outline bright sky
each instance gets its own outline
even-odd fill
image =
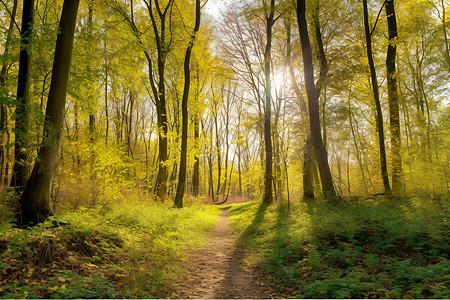
[[[224,8],[233,0],[209,0],[206,5],[205,7],[205,11],[209,14],[213,16],[215,18],[220,18],[220,10],[224,10]]]

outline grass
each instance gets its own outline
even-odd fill
[[[293,298],[449,298],[450,268],[449,251],[450,232],[448,199],[436,200],[417,198],[411,198],[399,200],[390,200],[378,198],[355,201],[345,201],[338,205],[327,204],[322,202],[298,203],[289,209],[284,205],[263,206],[253,202],[230,206],[232,228],[239,234],[240,247],[248,252],[250,261],[272,277],[279,289]]]
[[[32,229],[18,229],[13,227],[4,213],[0,227],[0,298],[166,298],[171,296],[175,289],[174,281],[183,269],[186,251],[191,247],[202,243],[208,231],[217,224],[219,211],[216,207],[195,205],[181,209],[171,209],[169,205],[162,205],[135,203],[123,203],[90,210],[82,210],[55,216],[62,226],[54,226],[54,218]]]

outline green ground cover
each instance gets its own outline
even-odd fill
[[[450,236],[449,203],[448,199],[435,199],[411,198],[399,200],[390,200],[380,197],[372,199],[345,201],[338,205],[333,205],[320,202],[296,203],[289,209],[284,205],[263,206],[255,202],[229,206],[232,226],[239,235],[240,247],[248,252],[250,262],[260,268],[275,281],[277,287],[294,298],[450,298],[450,270]]]
[[[0,298],[169,298],[174,290],[174,280],[184,267],[185,254],[189,247],[203,243],[206,233],[217,224],[219,211],[216,207],[195,205],[182,209],[171,209],[170,205],[138,204],[129,204],[124,203],[100,208],[61,214],[42,224],[32,229],[18,229],[13,227],[7,213],[3,210],[0,226]],[[54,226],[55,218],[62,226]]]

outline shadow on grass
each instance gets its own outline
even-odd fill
[[[266,204],[261,204],[258,209],[252,222],[244,231],[240,236],[238,239],[238,245],[241,246],[248,246],[249,242],[251,244],[254,239],[255,239],[254,235],[258,230],[264,220],[265,215],[268,207],[270,205]],[[236,209],[235,211],[242,210],[251,205],[250,203],[249,205],[243,206]]]

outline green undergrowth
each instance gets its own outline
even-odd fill
[[[279,289],[291,298],[450,298],[450,273],[449,246],[450,238],[449,199],[432,199],[412,198],[397,200],[389,200],[382,197],[372,199],[344,201],[337,205],[320,202],[296,203],[289,210],[285,204],[268,206],[251,203],[232,205],[230,209],[232,227],[240,235],[239,242],[240,247],[248,252],[249,261],[271,276]]]
[[[203,243],[207,232],[217,224],[219,211],[216,207],[195,205],[180,209],[172,209],[169,205],[155,204],[122,203],[94,209],[86,209],[58,215],[32,229],[18,229],[13,227],[4,213],[0,225],[0,298],[166,298],[171,296],[175,288],[174,281],[184,267],[186,251],[191,247]]]

